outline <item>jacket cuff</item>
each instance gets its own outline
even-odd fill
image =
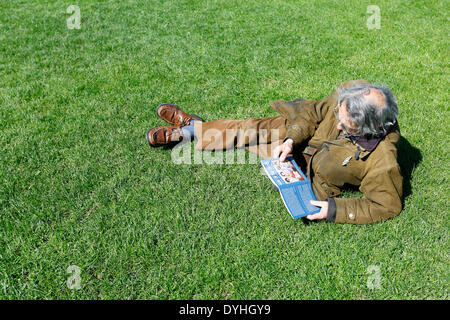
[[[285,142],[289,139],[293,140],[294,141],[294,145],[295,143],[294,139],[290,137],[286,137],[283,141],[283,144]]]
[[[328,211],[327,215],[326,222],[330,222],[334,223],[336,219],[336,214],[337,210],[336,203],[334,198],[329,198],[325,199],[328,201]]]
[[[286,137],[287,137],[291,138],[294,142],[294,144],[298,144],[302,143],[305,139],[302,132],[301,132],[297,129],[298,127],[298,125],[286,125]]]

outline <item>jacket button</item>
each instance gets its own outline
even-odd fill
[[[349,213],[348,217],[349,217],[350,220],[354,220],[355,218],[355,214],[353,213]]]
[[[297,125],[293,125],[292,127],[293,129],[297,129]]]

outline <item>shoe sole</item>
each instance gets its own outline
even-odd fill
[[[160,146],[162,145],[155,145],[151,144],[150,140],[149,135],[150,132],[153,128],[149,130],[148,130],[146,134],[146,138],[148,143],[150,147],[155,148]]]
[[[159,113],[159,109],[163,106],[167,105],[170,106],[175,107],[180,110],[180,108],[176,105],[168,103],[163,103],[159,105],[158,106],[156,109],[156,113],[160,118],[168,123],[173,124],[171,125],[175,125],[174,123],[170,122],[163,118],[161,116]]]
[[[151,141],[149,132],[156,128],[151,128],[153,129],[148,130],[146,134],[146,139],[150,147],[154,148],[166,146],[167,147],[174,146],[180,142],[183,138],[181,135],[180,140],[176,140],[165,143],[159,144],[158,143],[152,144]]]

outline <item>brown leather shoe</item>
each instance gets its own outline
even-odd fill
[[[203,119],[198,116],[193,114],[189,114],[183,111],[177,106],[173,104],[163,103],[158,106],[156,110],[157,115],[162,119],[176,126],[180,126],[181,127],[189,125],[191,120],[203,121]]]
[[[177,126],[160,126],[149,130],[146,135],[148,143],[152,147],[157,147],[170,144],[170,143],[175,142],[181,141],[183,137],[181,128]]]

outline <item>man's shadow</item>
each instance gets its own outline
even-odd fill
[[[422,156],[421,151],[417,148],[411,145],[408,140],[401,135],[398,148],[398,162],[400,166],[403,179],[403,190],[402,205],[404,206],[405,199],[410,196],[412,191],[411,184],[411,180],[413,172],[418,165],[422,160]]]

